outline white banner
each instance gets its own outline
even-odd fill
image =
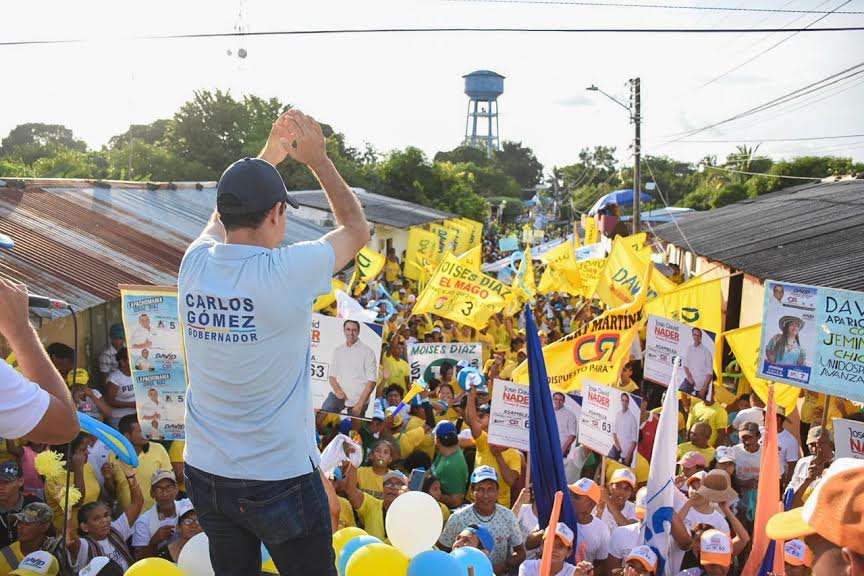
[[[846,457],[860,459],[864,459],[864,423],[846,419],[834,418],[833,420],[835,451],[835,456],[838,458]]]
[[[311,361],[310,366],[313,402],[313,407],[322,411],[371,418],[374,410],[373,406],[382,346],[381,325],[342,319],[313,313],[311,340]],[[366,405],[365,412],[359,413],[362,405]],[[356,407],[357,412],[352,413],[351,409]]]
[[[682,362],[681,368],[678,373],[679,392],[705,399],[710,387],[714,371],[714,355],[716,347],[716,335],[712,332],[658,316],[648,315],[647,334],[644,368],[644,378],[667,387],[672,376],[674,360],[680,357]]]
[[[489,443],[519,449],[527,452],[529,448],[529,390],[527,385],[523,385],[508,381],[495,379],[492,391],[488,437]]]
[[[641,397],[588,381],[583,384],[582,407],[579,429],[579,442],[593,451],[631,467],[635,466],[639,428],[640,407]]]
[[[455,365],[462,360],[470,361],[470,366],[477,368],[482,371],[482,343],[414,343],[409,346],[408,353],[408,361],[410,365],[412,382],[422,380],[428,383],[432,378],[440,380],[442,367],[446,364],[454,368],[452,378],[455,386]]]

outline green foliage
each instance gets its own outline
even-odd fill
[[[748,191],[745,185],[736,183],[725,186],[715,191],[708,201],[711,208],[717,208],[743,200],[748,198]]]
[[[543,182],[543,166],[537,159],[531,148],[523,146],[521,142],[503,141],[501,149],[494,152],[495,164],[506,174],[514,179],[521,188],[531,188]]]
[[[27,123],[16,126],[0,143],[0,156],[14,158],[28,165],[32,164],[38,159],[50,156],[62,150],[86,151],[86,145],[83,141],[75,139],[71,130],[61,125],[37,123]]]

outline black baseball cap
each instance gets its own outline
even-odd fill
[[[223,214],[247,214],[268,210],[279,202],[286,202],[296,209],[300,205],[288,194],[281,176],[273,165],[263,159],[246,157],[233,163],[222,173],[217,186],[217,211]]]
[[[7,481],[14,481],[20,479],[22,476],[22,471],[18,463],[13,460],[0,463],[0,479]]]

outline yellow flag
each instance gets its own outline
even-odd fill
[[[406,278],[420,282],[427,266],[436,266],[440,258],[438,253],[439,245],[439,237],[434,233],[418,227],[413,227],[409,229],[407,246],[403,272]]]
[[[759,355],[761,336],[761,323],[747,327],[735,329],[723,334],[737,360],[742,373],[750,384],[752,389],[763,401],[767,403],[769,381],[757,378],[756,371]],[[774,398],[778,406],[782,406],[786,410],[786,414],[790,414],[795,409],[800,392],[799,388],[786,384],[774,383]]]
[[[416,301],[412,314],[431,313],[477,329],[482,329],[487,325],[489,318],[503,308],[505,299],[511,292],[510,288],[496,279],[475,271],[459,262],[453,254],[447,254]]]
[[[574,244],[567,240],[544,253],[540,258],[546,265],[537,288],[538,293],[547,294],[551,292],[560,292],[573,293],[569,285],[568,279],[565,271],[576,272],[577,263],[574,254]]]
[[[346,284],[340,280],[333,278],[331,281],[331,289],[329,293],[318,296],[313,303],[313,311],[317,312],[328,307],[336,301],[336,291],[339,290],[346,291]]]
[[[476,272],[480,272],[482,261],[482,253],[481,246],[477,245],[458,256],[457,259],[460,263],[469,267]]]
[[[455,229],[446,227],[440,224],[430,223],[429,225],[429,229],[438,236],[438,254],[443,257],[444,254],[455,251],[455,247],[457,231]]]
[[[553,390],[566,391],[579,391],[585,379],[601,384],[610,385],[617,380],[622,364],[628,360],[632,343],[645,321],[644,310],[645,292],[643,289],[632,302],[609,310],[582,326],[578,330],[543,348],[543,352],[550,386]],[[528,371],[527,362],[523,362],[511,373],[511,380],[520,383],[528,383]],[[640,281],[643,286],[650,282],[651,270],[650,266]]]
[[[601,273],[596,286],[596,295],[611,307],[617,307],[632,300],[641,290],[640,279],[645,276],[645,269],[654,267],[650,258],[640,254],[634,247],[635,242],[633,236],[625,237],[619,237],[614,238],[612,250]],[[652,281],[646,296],[649,300],[679,287],[659,273],[651,275]]]
[[[585,233],[583,244],[586,245],[594,244],[600,241],[600,235],[598,226],[596,220],[593,216],[589,216],[583,216],[582,223]]]
[[[481,245],[483,238],[483,224],[480,222],[466,218],[459,218],[458,221],[468,227],[471,231],[470,242],[470,246]]]
[[[377,277],[381,272],[386,262],[385,256],[367,247],[363,247],[356,256],[355,261],[356,268],[359,272],[359,278],[364,281],[368,281]]]
[[[592,259],[577,261],[575,269],[564,268],[563,273],[567,280],[568,289],[570,294],[587,298],[591,298],[594,294],[600,275],[604,268],[607,260],[605,259]]]
[[[563,273],[551,266],[547,266],[543,272],[540,281],[537,286],[537,292],[541,294],[548,294],[552,292],[566,292],[565,285],[566,280],[563,276]]]
[[[470,248],[471,229],[466,226],[455,219],[444,221],[444,227],[451,231],[453,238],[453,254],[462,254]]]
[[[659,316],[684,323],[719,334],[723,331],[723,299],[721,283],[722,279],[706,280],[699,278],[694,278],[679,286],[674,290],[646,302],[646,314]],[[661,276],[655,270],[655,276]]]

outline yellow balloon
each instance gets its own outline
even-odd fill
[[[134,564],[125,572],[124,576],[183,576],[183,573],[177,565],[167,560],[159,558],[147,558],[139,561]]]
[[[342,549],[347,542],[355,537],[363,535],[368,535],[366,531],[357,527],[345,527],[335,532],[332,537],[333,547],[335,551],[335,556],[338,560]]]
[[[374,543],[361,548],[352,555],[346,567],[346,576],[406,576],[410,560],[395,547],[381,543]]]

